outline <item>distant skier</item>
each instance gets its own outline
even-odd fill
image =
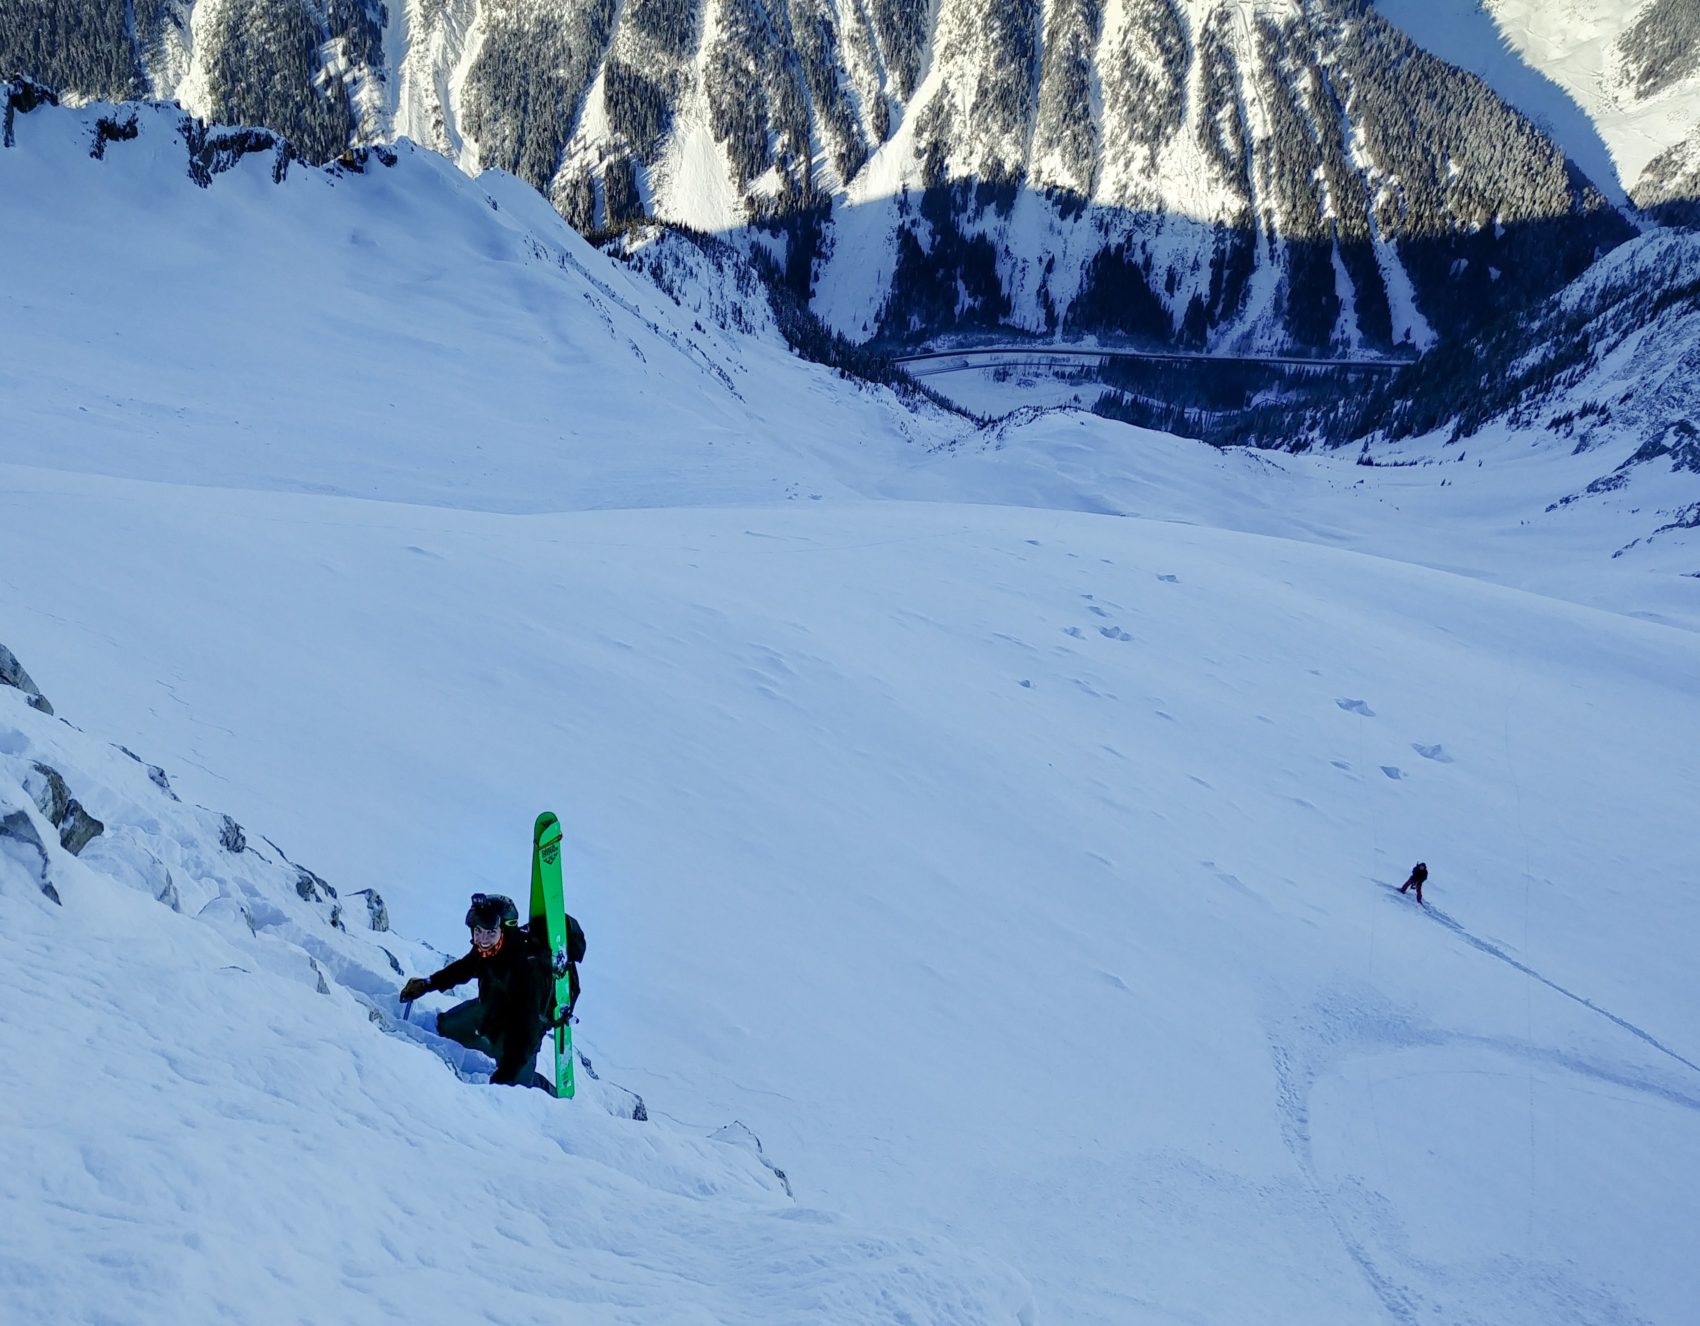
[[[1426,905],[1423,900],[1423,885],[1428,877],[1428,869],[1425,863],[1419,861],[1412,871],[1409,877],[1399,890],[1402,894],[1414,887],[1416,898],[1419,904]]]
[[[476,979],[479,995],[437,1015],[437,1033],[496,1059],[491,1084],[549,1087],[536,1072],[536,1061],[555,997],[548,945],[538,943],[528,930],[519,926],[516,905],[505,896],[474,893],[465,920],[471,934],[471,950],[430,977],[409,979],[400,992],[403,1001],[413,1001],[428,992],[448,990]]]

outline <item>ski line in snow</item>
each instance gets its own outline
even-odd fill
[[[1650,1033],[1626,1019],[1550,979],[1491,942],[1473,935],[1462,924],[1435,908],[1429,907],[1427,912],[1435,921],[1447,928],[1472,947],[1507,964],[1521,973],[1598,1014],[1656,1050],[1698,1074],[1700,1065],[1667,1046]]]

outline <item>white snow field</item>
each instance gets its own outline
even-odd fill
[[[0,687],[0,815],[29,821],[63,905],[41,894],[39,859],[0,836],[0,1318],[60,1322],[1444,1323],[1489,1326],[1690,1322],[1700,1294],[1700,1000],[1692,965],[1700,928],[1700,578],[1692,529],[1645,537],[1683,478],[1640,470],[1624,489],[1545,511],[1624,457],[1509,434],[1407,448],[1408,468],[1354,467],[1348,458],[1227,454],[1073,413],[1018,417],[985,433],[797,362],[766,329],[731,334],[591,251],[516,185],[403,148],[396,168],[273,180],[262,158],[194,187],[164,111],[90,160],[92,110],[19,115],[0,186],[0,633],[63,719]],[[569,904],[590,936],[579,1033],[600,1074],[574,1103],[477,1084],[479,1064],[400,1016],[386,948],[410,976],[459,951],[470,891],[523,892],[531,817],[548,807],[567,825]],[[39,812],[40,761],[109,829],[72,858]],[[296,889],[283,850],[340,890],[346,934]],[[377,888],[401,937],[364,930],[356,890]],[[735,1120],[754,1131],[793,1195],[748,1147],[713,1137]],[[1418,858],[1431,866],[1427,912],[1395,890]],[[643,1094],[651,1120],[620,1119],[618,1084]],[[163,766],[178,802],[109,741]],[[222,813],[242,822],[251,851],[221,847]]]

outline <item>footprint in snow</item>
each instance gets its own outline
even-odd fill
[[[1084,639],[1084,633],[1079,627],[1071,626],[1063,628],[1063,633],[1077,639]]]
[[[1453,757],[1439,744],[1428,746],[1417,743],[1412,743],[1412,749],[1424,758],[1441,763],[1454,763]]]
[[[1098,628],[1100,635],[1108,639],[1124,642],[1132,641],[1131,635],[1121,628],[1112,626]]]
[[[1393,766],[1381,766],[1381,770],[1389,779],[1396,780],[1401,780],[1404,776],[1400,768]]]
[[[1157,578],[1161,581],[1167,583],[1179,583],[1179,577],[1172,574],[1164,574],[1158,573]]]
[[[1093,614],[1100,617],[1107,617],[1108,613],[1102,608],[1095,605],[1088,606],[1088,611]]]
[[[1231,872],[1222,868],[1213,860],[1200,861],[1201,866],[1210,871],[1219,882],[1242,893],[1251,894],[1251,890],[1247,887],[1241,879]]]
[[[1337,706],[1343,710],[1356,713],[1366,717],[1375,717],[1375,713],[1366,702],[1360,699],[1350,699],[1340,698],[1336,700]]]

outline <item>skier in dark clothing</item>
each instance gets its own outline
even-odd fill
[[[548,1087],[536,1071],[536,1061],[554,994],[547,944],[539,944],[526,929],[519,926],[513,901],[498,895],[474,894],[466,918],[472,941],[472,949],[428,978],[409,979],[400,992],[403,1001],[413,1001],[428,992],[448,990],[476,979],[478,996],[438,1015],[437,1033],[486,1054],[497,1061],[491,1084]]]
[[[1419,862],[1414,868],[1410,876],[1399,890],[1402,894],[1414,887],[1417,901],[1421,904],[1426,906],[1423,900],[1423,885],[1428,876],[1428,869],[1425,863]]]

